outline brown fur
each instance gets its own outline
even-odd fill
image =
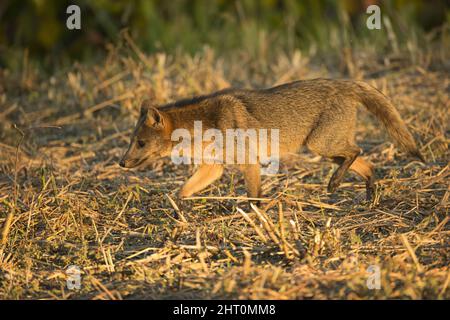
[[[280,155],[299,151],[304,145],[312,152],[331,159],[339,164],[328,185],[328,191],[333,192],[338,186],[349,168],[366,180],[368,198],[372,195],[374,185],[373,166],[359,157],[361,150],[355,143],[354,137],[357,107],[362,104],[383,123],[391,137],[406,151],[424,161],[412,136],[401,119],[398,112],[386,96],[374,88],[361,81],[318,79],[293,82],[267,89],[256,90],[228,89],[207,95],[179,101],[159,107],[153,106],[149,100],[143,104],[140,118],[132,137],[129,148],[120,165],[127,167],[134,167],[152,158],[168,156],[175,143],[170,140],[170,133],[177,128],[189,129],[193,135],[193,121],[202,120],[203,129],[216,128],[225,133],[225,129],[280,129]],[[222,175],[221,165],[209,165],[203,164],[181,189],[181,196],[186,197],[203,189]],[[240,165],[245,179],[249,197],[261,197],[259,165]],[[137,145],[139,140],[145,141],[145,146],[140,149]]]

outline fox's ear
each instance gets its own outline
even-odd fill
[[[145,116],[150,108],[155,107],[155,105],[150,99],[146,99],[141,103],[141,107],[140,112],[141,116]]]
[[[147,99],[142,102],[141,107],[140,113],[143,118],[145,119],[144,123],[149,127],[159,128],[163,128],[164,126],[164,121],[163,116],[160,111],[156,108],[156,106],[152,100],[148,99]]]
[[[163,128],[164,126],[164,119],[162,114],[154,107],[149,107],[147,110],[145,121],[145,125],[156,128]]]

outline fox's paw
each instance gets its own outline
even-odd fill
[[[327,189],[328,193],[334,193],[336,190],[340,183],[336,181],[332,180],[331,180],[328,185]]]
[[[366,191],[366,202],[371,203],[374,198],[375,194],[375,190],[372,188],[368,188]]]
[[[183,199],[191,196],[192,194],[193,193],[188,190],[184,188],[183,188],[179,191],[178,196],[178,198],[181,199]]]
[[[377,185],[373,184],[369,186],[367,186],[366,191],[366,201],[371,207],[376,206],[379,201],[379,196],[378,189]]]
[[[259,200],[248,200],[248,204],[250,205],[252,204],[259,208],[261,207],[261,201]]]

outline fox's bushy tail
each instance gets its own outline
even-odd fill
[[[362,81],[357,81],[356,83],[360,89],[358,91],[362,104],[384,124],[389,134],[400,146],[403,150],[425,163],[425,159],[419,150],[413,137],[402,120],[398,111],[386,96],[375,88]]]

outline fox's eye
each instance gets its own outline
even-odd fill
[[[138,140],[137,143],[140,148],[144,147],[145,145],[145,141],[141,140]]]

